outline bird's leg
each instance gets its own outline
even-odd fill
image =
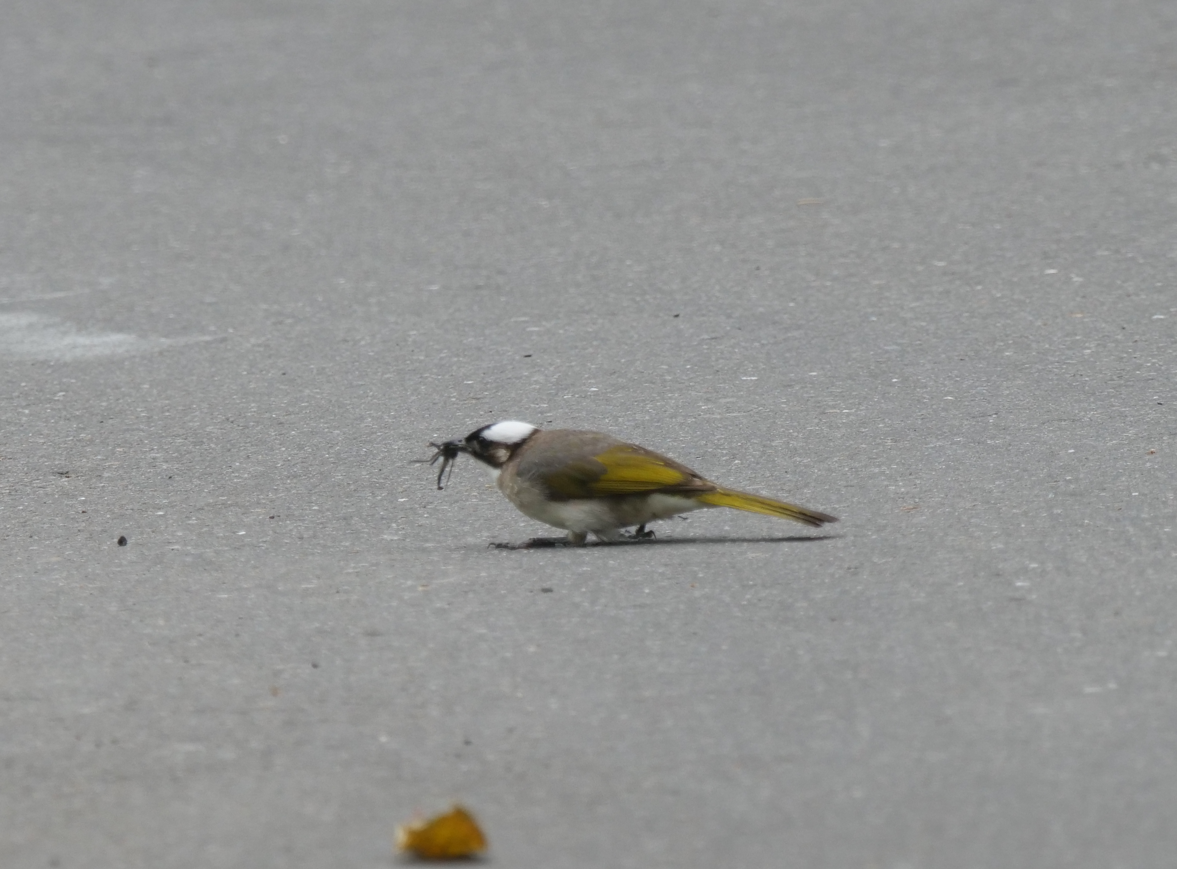
[[[642,523],[637,529],[629,534],[628,539],[636,541],[655,539],[656,535],[654,531],[646,529],[646,523]]]

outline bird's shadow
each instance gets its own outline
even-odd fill
[[[714,537],[679,537],[636,539],[627,539],[610,542],[596,541],[578,546],[566,544],[557,544],[530,546],[523,544],[506,544],[490,543],[487,547],[502,551],[520,551],[527,552],[540,551],[613,549],[627,547],[644,547],[676,545],[707,545],[745,543],[809,543],[839,539],[843,535],[833,534],[822,535],[763,537]]]
[[[611,543],[594,543],[595,546],[669,545],[692,544],[759,543],[808,543],[841,538],[841,535],[829,534],[814,536],[810,535],[800,536],[756,537],[722,537],[710,536],[706,537],[660,538],[654,538],[642,540],[624,540]]]

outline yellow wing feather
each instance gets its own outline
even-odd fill
[[[637,495],[654,492],[676,493],[696,499],[700,504],[731,508],[785,518],[815,527],[837,521],[836,517],[793,504],[718,486],[700,477],[688,468],[668,458],[633,444],[618,443],[582,460],[563,463],[539,477],[554,497],[568,499]]]
[[[551,491],[567,498],[603,497],[638,494],[665,489],[691,488],[699,479],[689,471],[671,460],[634,445],[622,444],[610,448],[587,460],[570,463],[559,470],[545,475],[543,481]]]
[[[595,457],[605,468],[605,473],[591,484],[594,494],[608,495],[631,494],[681,485],[692,480],[692,476],[669,464],[660,457],[648,452],[636,452],[623,447],[615,447]]]

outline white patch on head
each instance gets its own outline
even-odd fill
[[[481,432],[481,436],[487,440],[507,445],[519,444],[536,431],[537,427],[521,421],[508,420],[499,422],[490,426]]]

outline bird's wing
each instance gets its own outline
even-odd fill
[[[714,486],[703,480],[688,468],[668,458],[635,445],[622,443],[611,447],[593,456],[564,464],[543,474],[542,481],[554,497],[569,499],[631,495],[661,491],[687,493],[710,491]]]

